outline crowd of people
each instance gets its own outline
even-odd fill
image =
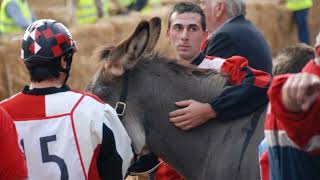
[[[242,0],[203,0],[200,5],[189,2],[176,3],[169,14],[167,32],[167,37],[178,60],[206,69],[212,69],[226,75],[229,86],[217,97],[211,99],[210,103],[199,102],[191,99],[175,102],[179,109],[168,114],[169,121],[180,130],[188,131],[210,121],[230,120],[244,116],[268,104],[268,109],[265,121],[265,137],[259,148],[259,158],[262,180],[313,179],[320,179],[319,139],[320,127],[318,122],[320,115],[320,32],[317,38],[313,51],[307,51],[304,56],[291,55],[288,61],[300,61],[298,71],[272,77],[272,59],[269,47],[261,32],[246,19],[246,3]],[[54,20],[44,19],[37,20],[31,11],[26,0],[3,0],[1,5],[0,20],[0,30],[1,34],[25,30],[21,43],[21,57],[29,73],[31,83],[25,86],[21,92],[0,103],[0,141],[3,157],[0,163],[0,179],[69,179],[123,179],[129,174],[150,174],[150,178],[158,180],[181,180],[185,178],[151,152],[147,152],[131,166],[133,155],[130,140],[114,109],[94,95],[86,92],[70,89],[67,84],[74,53],[78,51],[69,29],[61,23]],[[108,4],[101,0],[91,1],[81,0],[77,1],[73,0],[71,4],[78,24],[94,23],[98,18],[108,15]],[[148,11],[146,4],[155,5],[158,1],[134,1],[126,0],[121,3],[127,9],[143,10]],[[309,43],[309,39],[305,37],[306,29],[302,30],[297,19],[299,30],[299,38],[302,42]],[[312,6],[308,0],[300,0],[303,12]],[[287,8],[292,7],[293,1],[287,0]]]
[[[100,18],[107,17],[109,16],[110,7],[111,3],[116,6],[118,10],[117,14],[125,15],[132,11],[139,11],[142,13],[150,13],[154,9],[159,7],[161,3],[160,0],[98,0],[66,0],[67,7],[68,11],[68,16],[70,16],[71,22],[72,24],[79,25],[94,23]],[[35,14],[30,7],[27,0],[2,0],[1,4],[0,15],[0,34],[4,35],[4,36],[17,33],[21,33],[33,22],[37,20],[37,18]]]

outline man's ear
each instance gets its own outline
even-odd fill
[[[217,2],[216,7],[215,5],[216,11],[216,17],[219,18],[222,16],[223,16],[225,9],[225,3],[223,2]]]
[[[205,30],[204,33],[204,39],[207,39],[209,35],[209,31],[207,30]]]

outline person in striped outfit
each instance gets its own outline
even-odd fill
[[[320,32],[316,38],[315,53],[315,58],[311,60],[303,69],[301,73],[295,74],[286,74],[275,77],[268,92],[270,102],[265,124],[265,133],[267,149],[267,162],[262,170],[262,180],[283,180],[320,179],[320,173],[319,169],[320,165],[320,123],[319,125],[320,114]],[[270,171],[265,172],[264,170]]]
[[[21,92],[1,102],[0,104],[10,115],[13,119],[17,129],[19,141],[24,152],[26,160],[28,172],[28,178],[35,180],[51,179],[72,180],[89,180],[110,179],[117,180],[124,179],[128,168],[133,157],[130,139],[120,121],[115,110],[109,105],[104,103],[96,96],[89,93],[71,89],[66,85],[71,67],[73,55],[78,49],[68,29],[61,23],[54,20],[46,19],[42,19],[35,22],[28,27],[22,39],[21,52],[21,57],[23,62],[28,70],[31,82],[29,86],[25,86]]]

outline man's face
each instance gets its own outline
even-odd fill
[[[179,14],[175,11],[170,18],[171,24],[167,32],[169,38],[172,46],[173,47],[177,57],[180,60],[186,60],[192,62],[195,57],[200,54],[201,42],[204,41],[208,33],[202,29],[201,22],[201,17],[199,14],[190,12],[191,13],[185,13]]]

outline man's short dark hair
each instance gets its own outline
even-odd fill
[[[190,2],[178,2],[173,8],[169,15],[168,24],[168,29],[170,28],[171,24],[171,17],[173,13],[177,12],[178,14],[189,13],[195,13],[200,15],[201,19],[201,25],[203,30],[205,31],[206,29],[206,19],[205,14],[203,10],[198,4]]]
[[[31,82],[41,82],[46,80],[55,79],[59,78],[60,74],[60,58],[52,60],[52,64],[48,65],[49,64],[39,65],[28,68],[29,73]]]

